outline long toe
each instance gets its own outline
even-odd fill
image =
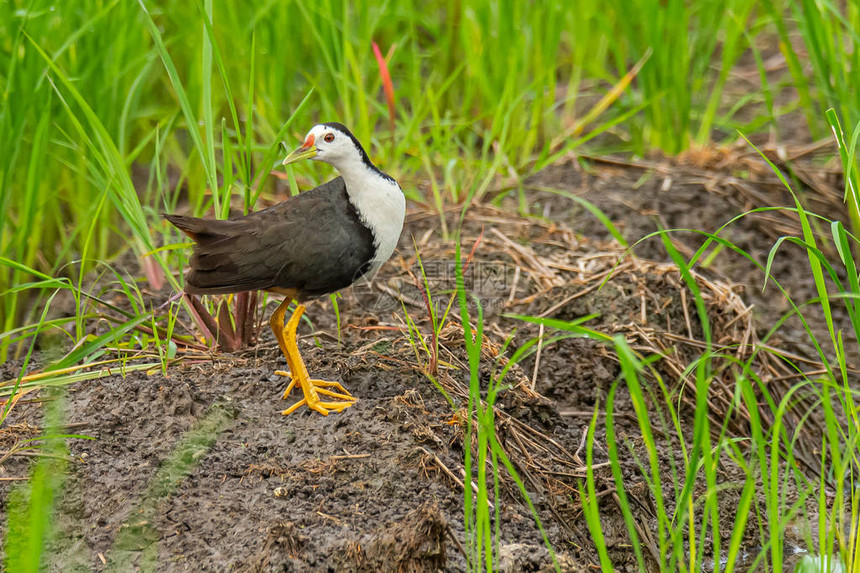
[[[358,399],[350,395],[331,391],[324,388],[317,388],[316,390],[318,394],[320,394],[344,400],[353,402]]]
[[[297,379],[290,377],[290,381],[282,396],[282,399],[286,399],[289,395],[297,383]],[[279,373],[283,375],[283,371],[276,371],[276,375]]]
[[[311,379],[310,381],[314,386],[319,387],[333,387],[335,388],[344,394],[351,396],[351,394],[340,382],[334,381],[329,381],[317,379]]]
[[[296,410],[303,405],[308,404],[307,400],[308,399],[304,398],[297,402],[285,410],[281,411],[282,415],[288,415],[292,413]],[[322,415],[327,415],[329,412],[325,411],[320,413],[324,414]]]
[[[308,405],[310,408],[319,412],[324,415],[328,415],[328,410],[332,410],[336,412],[340,412],[354,404],[354,402],[317,402]]]

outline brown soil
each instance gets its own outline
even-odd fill
[[[383,290],[350,289],[339,302],[343,327],[340,345],[330,301],[315,304],[308,310],[315,329],[303,323],[301,347],[312,375],[341,381],[359,400],[352,408],[325,418],[304,408],[286,418],[279,412],[297,397],[280,400],[286,380],[272,372],[286,366],[269,332],[253,350],[184,361],[161,372],[120,374],[71,386],[64,400],[69,427],[96,440],[72,440],[68,479],[62,493],[51,570],[144,570],[181,571],[464,571],[466,542],[463,524],[465,424],[463,397],[468,385],[468,363],[456,307],[440,332],[437,381],[457,404],[456,412],[424,373],[432,357],[408,344],[403,308],[388,293],[402,291],[406,309],[432,347],[427,308],[408,271],[418,272],[411,237],[415,237],[439,309],[453,285],[454,243],[441,237],[438,214],[412,213],[398,253],[378,277]],[[698,352],[702,334],[691,295],[655,238],[635,250],[641,258],[628,258],[593,216],[568,199],[535,188],[552,187],[583,196],[599,206],[633,241],[655,227],[713,229],[736,213],[769,200],[789,204],[771,182],[746,183],[757,195],[728,185],[725,165],[703,165],[688,159],[673,165],[662,163],[643,184],[641,167],[603,165],[594,176],[573,165],[552,168],[528,183],[524,201],[542,218],[513,216],[515,197],[499,198],[505,208],[473,208],[463,229],[464,257],[479,238],[468,286],[485,301],[486,330],[481,369],[483,388],[517,348],[539,334],[539,327],[501,315],[520,314],[570,320],[596,313],[588,326],[602,332],[623,335],[636,350],[665,355],[656,365],[681,408],[682,424],[691,423],[695,391],[680,374]],[[583,433],[596,407],[600,418],[594,441],[594,464],[607,462],[605,402],[621,371],[611,346],[583,338],[568,338],[543,347],[539,362],[533,354],[511,370],[497,404],[498,437],[522,477],[563,571],[589,571],[597,562],[576,490],[586,473]],[[708,269],[697,269],[696,283],[703,293],[716,342],[743,359],[786,306],[772,288],[761,294],[761,272],[738,257],[721,252]],[[503,469],[498,506],[501,530],[499,571],[552,571],[552,559],[515,484]],[[636,460],[647,459],[630,396],[621,382],[614,406],[625,487],[644,535],[646,560],[658,570],[648,543],[656,533],[655,510]],[[618,570],[636,569],[609,467],[595,469],[605,537]],[[728,236],[763,262],[774,236],[793,224],[790,216],[742,220]],[[14,407],[1,440],[6,445],[41,425],[43,403],[28,396]],[[806,255],[798,249],[784,249],[773,270],[800,298],[813,296],[802,269]],[[727,362],[709,394],[714,421],[722,421],[732,399],[732,368]],[[654,408],[665,481],[671,479],[671,463],[681,464],[677,437],[660,424]],[[770,342],[814,360],[804,335],[791,320]],[[25,476],[32,458],[13,456],[0,465],[2,477]],[[755,371],[777,377],[787,370],[782,362],[762,357],[753,362]],[[721,516],[733,520],[738,498],[729,487],[721,497]],[[743,479],[739,469],[727,463],[721,471],[723,486]],[[689,234],[674,238],[687,256],[702,241]],[[729,430],[743,431],[746,413],[742,410],[733,415]],[[745,543],[752,550],[761,543],[752,521]],[[0,501],[5,508],[10,482],[1,482]],[[515,327],[517,331],[506,354],[501,349]],[[448,228],[456,228],[456,214],[450,213]],[[809,467],[814,472],[817,458],[810,452]],[[675,182],[666,185],[668,167]]]

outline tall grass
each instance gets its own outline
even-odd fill
[[[5,570],[26,573],[36,573],[47,568],[45,546],[55,538],[55,513],[65,477],[64,470],[68,454],[66,440],[70,438],[83,439],[93,439],[86,436],[61,433],[63,418],[63,400],[61,395],[54,393],[54,398],[47,407],[43,435],[27,441],[18,451],[33,449],[36,445],[39,450],[39,459],[33,466],[31,480],[11,490],[6,505],[7,532],[4,542]]]
[[[21,0],[0,5],[0,86],[0,209],[6,221],[0,234],[0,255],[55,277],[68,260],[107,260],[131,246],[154,285],[179,266],[176,252],[153,249],[176,239],[157,214],[179,208],[224,217],[232,205],[247,212],[262,194],[271,197],[277,186],[270,175],[282,140],[291,146],[314,121],[337,119],[349,125],[382,166],[403,181],[411,199],[432,201],[440,211],[448,203],[480,198],[501,176],[520,178],[599,133],[609,143],[641,151],[651,146],[677,152],[693,140],[703,144],[720,117],[722,86],[747,41],[741,32],[754,14],[750,0],[693,5],[672,1],[665,11],[659,3],[538,2],[459,2],[451,0],[357,5],[343,0],[320,2],[153,2]],[[29,278],[18,269],[0,272],[0,322],[6,331],[33,312],[32,301],[8,288]],[[391,73],[397,107],[393,133],[381,93],[382,81],[370,44],[376,41]],[[315,182],[331,173],[298,166],[298,178]],[[427,195],[413,183],[431,181]],[[719,54],[719,71],[709,64]]]
[[[803,571],[860,569],[860,504],[855,485],[860,476],[860,422],[852,360],[860,350],[860,281],[854,253],[859,243],[840,221],[829,221],[806,210],[779,170],[762,155],[794,198],[794,207],[785,207],[799,217],[801,235],[780,237],[763,262],[719,236],[724,229],[750,213],[740,215],[712,234],[688,261],[668,241],[669,231],[661,231],[641,240],[660,237],[695,302],[705,344],[683,375],[694,378],[696,399],[691,427],[686,427],[675,387],[684,381],[665,381],[656,365],[660,357],[637,354],[621,336],[610,341],[622,371],[606,398],[606,443],[619,503],[640,571],[649,571],[656,564],[661,571],[700,571],[721,562],[721,571],[783,571],[787,564],[786,533],[792,524],[802,531],[799,549],[822,557],[804,561]],[[779,289],[791,310],[777,322],[750,355],[740,363],[734,355],[713,349],[706,305],[691,271],[715,242],[729,248],[760,267],[763,281]],[[797,383],[776,394],[769,383],[757,373],[754,364],[763,353],[774,352],[767,344],[789,318],[798,318],[824,369],[807,373],[783,355],[775,354],[797,372]],[[807,254],[809,276],[818,295],[810,301],[794,301],[770,271],[778,251],[791,245]],[[734,363],[735,404],[719,427],[709,420],[708,393],[717,376],[717,363]],[[591,468],[579,490],[583,511],[604,572],[613,570],[595,499],[596,479]],[[655,509],[656,522],[635,520],[638,508],[625,493],[632,479],[623,471],[631,457],[639,469],[634,479],[643,481]],[[641,436],[636,440],[621,437],[616,429],[616,401],[621,391],[630,397]],[[798,442],[819,439],[819,465],[814,472],[798,452]],[[728,433],[729,421],[742,406],[749,413],[748,434]],[[524,318],[530,322],[581,333],[581,326],[549,319]],[[728,503],[723,497],[728,495],[739,511],[726,519],[718,510]],[[745,540],[750,530],[759,532],[758,553]],[[657,535],[656,544],[643,551],[649,541],[641,533],[648,528]],[[739,470],[743,479],[727,481],[725,471]],[[835,305],[842,306],[847,322],[836,321]],[[815,226],[831,228],[829,236],[814,233]],[[812,396],[808,412],[796,409]],[[593,441],[597,411],[588,430]],[[821,432],[813,425],[812,418],[821,419]],[[641,460],[636,442],[640,442],[646,457]],[[605,343],[611,339],[591,333],[592,337]],[[588,458],[591,465],[593,446],[589,442]],[[814,316],[823,323],[813,325]]]
[[[849,126],[860,121],[860,95],[855,88],[860,79],[860,6],[853,2],[842,3],[808,0],[788,0],[783,3],[768,1],[763,3],[777,21],[781,23],[778,29],[781,41],[780,47],[787,57],[792,78],[804,101],[810,130],[814,135],[824,136],[826,125],[820,122],[821,113],[832,106]],[[802,39],[799,43],[792,37],[793,27],[781,21],[786,4],[790,11],[791,19]],[[808,61],[813,73],[811,77],[800,63],[802,59]]]
[[[618,65],[625,66],[628,61],[637,61],[651,51],[650,61],[639,72],[636,97],[641,97],[645,105],[643,122],[632,122],[631,130],[642,130],[634,139],[639,144],[636,150],[641,153],[647,148],[656,148],[671,154],[683,152],[693,141],[702,146],[710,141],[712,129],[718,121],[722,108],[723,89],[734,65],[746,49],[748,40],[745,34],[756,4],[755,0],[708,0],[700,2],[687,2],[683,0],[638,0],[634,2],[611,3],[614,12],[628,11],[629,17],[618,18],[617,27],[618,41],[615,58]]]
[[[853,150],[860,124],[860,92],[856,88],[860,81],[860,6],[855,2],[839,3],[808,0],[791,0],[786,2],[803,42],[793,41],[790,28],[783,24],[778,27],[781,40],[780,46],[788,61],[792,79],[800,96],[812,136],[823,137],[829,125],[838,141],[846,183],[846,201],[855,233],[860,231],[860,208],[857,203],[860,165]],[[783,9],[780,5],[769,1],[764,3],[778,22]],[[813,72],[811,76],[801,64],[801,59],[807,60]],[[843,122],[849,131],[847,136],[843,135]],[[823,124],[820,120],[823,113],[828,121]]]
[[[483,384],[481,373],[481,357],[484,344],[484,318],[480,299],[471,300],[465,285],[464,267],[459,240],[455,252],[456,299],[458,304],[469,368],[469,383],[466,407],[466,426],[464,440],[464,466],[467,484],[464,490],[464,526],[468,548],[467,563],[470,571],[494,571],[498,559],[501,540],[501,508],[500,483],[502,471],[513,480],[531,512],[537,527],[549,552],[556,572],[560,570],[555,555],[537,511],[516,468],[501,445],[496,432],[495,403],[501,391],[505,390],[504,379],[509,369],[524,357],[533,344],[526,345],[515,353],[508,364],[497,373],[491,376],[488,384]],[[469,487],[467,479],[476,474],[476,493]],[[493,485],[491,496],[489,487],[490,479]],[[477,455],[472,454],[473,443]],[[493,474],[488,476],[488,467]]]

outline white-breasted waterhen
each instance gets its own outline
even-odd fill
[[[191,294],[221,294],[262,290],[284,295],[285,299],[273,313],[270,323],[291,372],[276,371],[280,375],[291,377],[284,399],[298,383],[305,397],[282,412],[287,415],[304,405],[326,416],[331,410],[341,412],[356,400],[340,383],[310,378],[296,343],[296,330],[308,301],[344,288],[361,278],[370,278],[393,252],[402,230],[405,213],[405,197],[397,182],[374,165],[361,145],[349,130],[340,123],[332,122],[315,125],[307,135],[303,145],[288,155],[284,165],[306,158],[323,161],[335,167],[342,176],[271,207],[240,218],[224,220],[212,220],[167,214],[167,219],[196,242],[185,282],[185,291]],[[286,310],[294,299],[298,304],[290,319],[285,323]]]

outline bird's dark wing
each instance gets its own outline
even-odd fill
[[[297,291],[300,297],[312,297],[336,291],[351,284],[369,268],[375,249],[371,231],[361,223],[354,207],[349,201],[343,180],[339,177],[312,190],[302,193],[279,204],[241,218],[226,220],[209,220],[168,214],[167,219],[197,242],[186,279],[186,291],[198,294],[221,294],[253,290],[279,289]]]

